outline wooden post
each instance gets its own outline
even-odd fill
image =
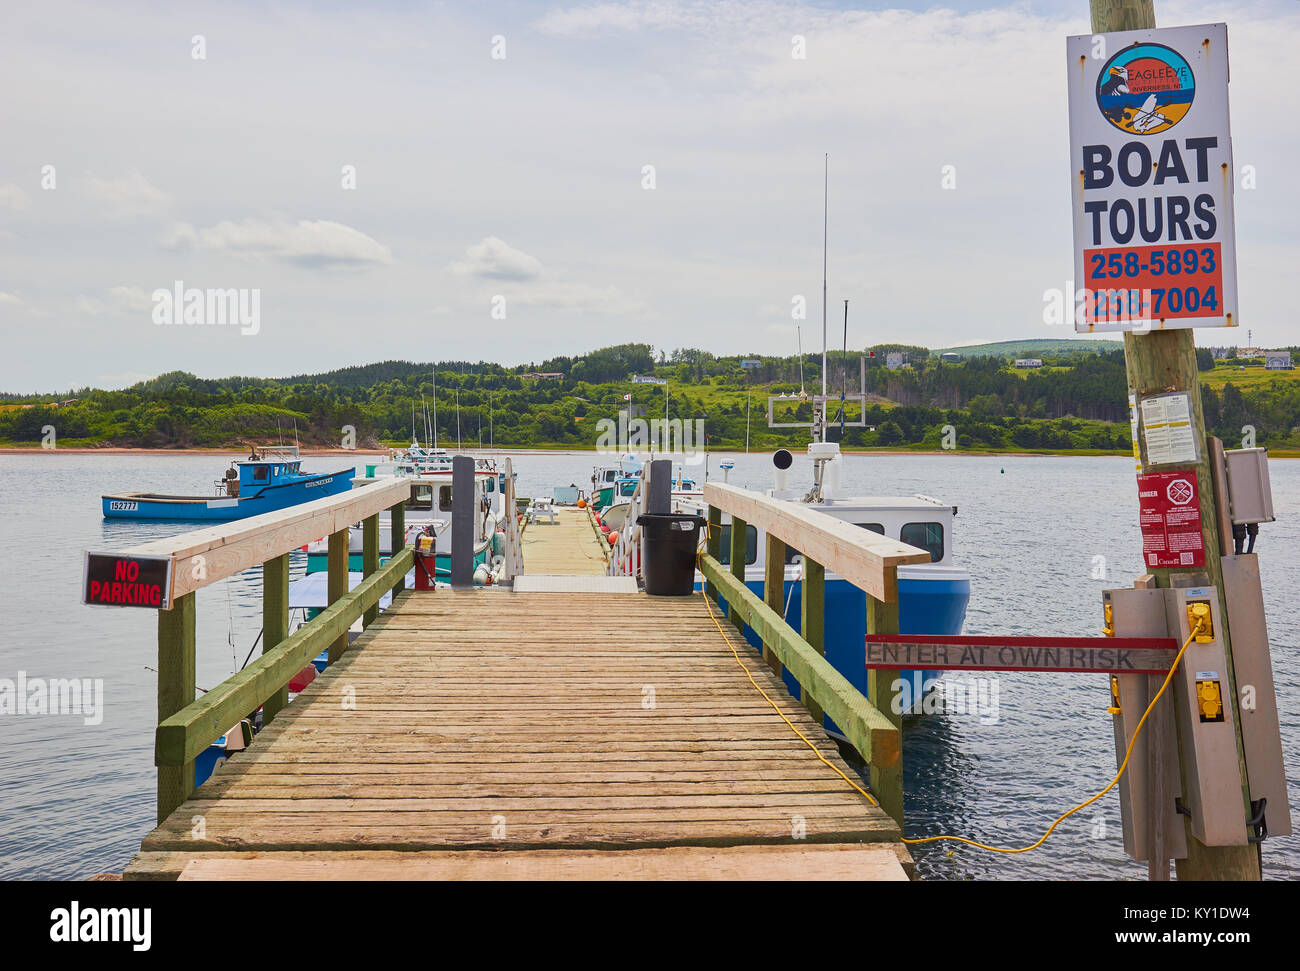
[[[707,515],[707,524],[706,549],[709,555],[716,559],[720,559],[721,553],[721,510],[718,506],[709,505]],[[706,582],[705,586],[706,596],[716,602],[718,595],[718,590],[712,582]]]
[[[193,702],[195,698],[195,596],[192,592],[176,598],[171,609],[158,611],[158,663],[157,702],[159,723]],[[159,766],[157,782],[157,820],[160,824],[189,797],[195,786],[195,764],[191,759],[180,766]]]
[[[764,600],[777,614],[784,618],[785,610],[785,591],[784,584],[786,543],[769,533],[765,534],[766,539],[765,560]],[[778,676],[782,674],[783,666],[779,658],[763,641],[763,655],[769,665]]]
[[[743,584],[745,580],[745,565],[747,549],[746,537],[747,529],[747,523],[733,515],[731,519],[730,544],[730,562],[729,566],[731,574]],[[743,634],[745,624],[738,611],[729,608],[729,615],[734,626]]]
[[[328,568],[327,591],[328,601],[331,605],[348,592],[349,584],[349,532],[346,528],[340,531],[330,534],[328,541]],[[348,633],[345,629],[328,648],[328,662],[331,666],[346,652],[348,641]]]
[[[368,577],[377,571],[379,566],[379,522],[378,513],[363,520],[363,577]],[[379,610],[378,602],[363,613],[363,628],[369,627],[377,618]]]
[[[823,565],[804,554],[802,558],[801,600],[801,637],[820,655],[825,656],[825,569]],[[823,725],[824,711],[808,693],[801,691],[802,699],[812,718],[819,726]]]
[[[1192,412],[1193,433],[1201,452],[1201,461],[1178,470],[1196,472],[1201,509],[1201,528],[1205,553],[1205,566],[1181,570],[1161,569],[1152,570],[1160,587],[1170,587],[1173,574],[1204,571],[1218,591],[1221,616],[1227,619],[1227,605],[1224,597],[1213,477],[1202,406],[1200,380],[1195,357],[1195,342],[1191,327],[1137,334],[1126,331],[1124,338],[1129,392],[1140,397],[1158,392],[1181,391],[1189,394]],[[1260,880],[1260,871],[1256,848],[1251,844],[1227,847],[1205,847],[1187,830],[1188,858],[1175,862],[1179,880]],[[1153,0],[1089,0],[1093,30],[1098,33],[1156,28]],[[1240,709],[1230,641],[1226,622],[1219,634],[1226,655],[1226,696],[1230,698],[1234,709],[1239,765],[1242,780],[1243,828],[1249,815],[1250,801],[1242,741]]]
[[[287,553],[266,561],[263,565],[263,622],[262,653],[265,654],[282,642],[289,634],[289,577],[290,571],[289,556]],[[264,729],[288,703],[288,688],[286,684],[264,702],[262,726]]]
[[[405,503],[398,503],[390,508],[390,556],[396,556],[405,546]],[[405,577],[403,576],[397,582],[394,588],[394,593],[405,589]]]
[[[901,744],[902,713],[896,710],[894,683],[900,676],[899,670],[869,669],[867,698],[875,708],[900,729],[900,752],[897,766],[870,765],[871,788],[882,809],[897,822],[901,831],[904,823],[904,809]],[[884,603],[867,594],[866,601],[867,634],[897,634],[899,630],[899,610],[894,580],[895,596],[893,603]]]

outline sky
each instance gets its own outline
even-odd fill
[[[820,348],[824,153],[829,153],[829,306],[831,345],[840,344],[847,298],[849,347],[896,342],[937,346],[1075,334],[1043,322],[1044,290],[1066,287],[1073,273],[1064,37],[1090,31],[1087,2],[827,4],[752,0],[543,3],[42,3],[5,3],[0,22],[0,320],[0,392],[124,386],[177,368],[205,376],[284,376],[388,359],[532,362],[629,341],[726,353],[783,354]],[[1252,165],[1255,187],[1236,191],[1241,329],[1197,331],[1198,344],[1291,344],[1300,340],[1290,299],[1300,255],[1293,224],[1300,210],[1300,132],[1291,103],[1300,85],[1300,5],[1290,0],[1155,2],[1159,25],[1228,23],[1234,158],[1238,174]],[[155,291],[236,289],[257,312],[255,326],[159,324]],[[792,319],[801,296],[808,317]]]

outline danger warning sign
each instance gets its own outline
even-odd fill
[[[1175,568],[1204,566],[1205,558],[1197,480],[1194,472],[1141,473],[1137,476],[1144,559],[1148,568]]]

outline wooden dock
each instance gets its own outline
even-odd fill
[[[379,513],[389,510],[395,535],[403,535],[408,481],[366,484],[350,493],[96,557],[108,574],[131,577],[147,566],[169,584],[158,617],[157,824],[123,874],[128,879],[259,879],[808,878],[907,879],[911,863],[902,843],[901,747],[897,718],[859,692],[822,655],[821,626],[808,604],[821,602],[819,558],[866,590],[872,630],[897,626],[895,567],[929,554],[731,487],[711,486],[709,551],[698,560],[712,592],[727,603],[727,619],[702,596],[653,597],[607,561],[609,544],[585,510],[560,509],[555,523],[505,524],[505,583],[420,592],[403,589],[417,553],[405,546],[380,563]],[[200,697],[194,687],[196,596],[203,587],[260,566],[263,573],[263,654]],[[760,599],[743,581],[745,515],[768,528],[769,562],[784,562],[783,541],[805,552],[803,636],[779,615],[780,575]],[[324,533],[329,536],[330,605],[298,630],[288,628],[289,552]],[[195,765],[216,739],[260,710],[263,729],[197,789]],[[825,711],[871,767],[871,800],[820,725]],[[347,581],[348,526],[363,522],[365,579],[349,591]],[[286,684],[325,649],[327,670],[290,703]],[[733,517],[732,567],[719,563],[717,522],[724,507]],[[800,680],[802,699],[791,698],[780,676],[783,668]],[[762,639],[761,655],[744,640],[743,629]],[[350,644],[347,630],[360,619],[365,630]],[[380,614],[377,604],[391,590],[392,605]]]
[[[523,555],[526,573],[535,575],[575,576],[605,575],[608,558],[608,545],[594,523],[588,510],[569,507],[555,507],[556,521],[535,520],[527,525],[522,534]]]
[[[474,878],[728,877],[905,879],[898,827],[818,758],[750,683],[747,671],[826,759],[853,777],[834,745],[735,631],[720,634],[701,597],[662,598],[634,595],[523,593],[481,589],[404,594],[260,735],[145,838],[126,878]]]

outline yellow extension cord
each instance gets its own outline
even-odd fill
[[[1194,639],[1204,629],[1205,621],[1198,619],[1191,633],[1178,652],[1161,687],[1147,707],[1137,725],[1117,774],[1105,788],[1084,802],[1072,808],[1057,818],[1040,838],[1028,846],[1017,848],[996,847],[961,836],[945,835],[920,838],[899,837],[904,844],[919,844],[947,840],[955,841],[997,853],[1015,854],[1029,852],[1042,845],[1062,821],[1095,802],[1111,790],[1119,781],[1126,769],[1133,749],[1148,716],[1167,688],[1185,652]],[[825,758],[812,742],[786,716],[752,676],[722,626],[709,601],[706,585],[701,591],[710,617],[750,682],[789,727],[814,753],[818,759],[834,771],[874,806],[879,806],[878,801],[840,769]]]

